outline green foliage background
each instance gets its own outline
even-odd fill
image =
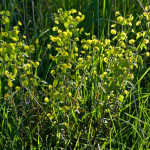
[[[149,19],[142,20],[141,26],[135,26],[140,16],[145,11],[145,7],[149,5],[149,0],[86,0],[1,0],[0,5],[0,11],[4,10],[10,12],[10,24],[5,26],[0,19],[1,28],[0,48],[8,47],[6,51],[1,51],[0,74],[0,149],[142,149],[150,149],[150,109],[149,98],[150,92],[149,57],[147,56],[149,52],[149,43],[143,43],[144,39],[150,40],[149,33]],[[64,37],[53,28],[57,25],[55,21],[57,12],[59,8],[67,11],[74,9],[84,14],[85,18],[82,22],[77,21],[78,26],[73,28],[84,28],[84,31],[79,35],[70,28],[66,28],[63,21],[58,26],[69,37],[63,42]],[[129,76],[114,63],[124,66],[123,62],[117,56],[127,60],[130,56],[122,52],[118,52],[117,46],[132,54],[133,63],[129,63]],[[115,14],[117,10],[125,18],[130,18],[131,13],[134,17],[132,29],[128,24],[124,26],[117,23]],[[20,45],[14,45],[15,41],[12,37],[3,36],[3,30],[19,39]],[[122,43],[119,44],[122,32],[127,34],[127,38],[123,40],[127,47],[122,48]],[[117,32],[117,41],[113,40],[114,36],[111,32],[113,23],[117,25],[115,29]],[[136,39],[136,43],[131,46],[128,46],[130,39]],[[23,24],[17,29],[12,28],[17,25],[19,20]],[[140,31],[143,35],[137,40],[136,35]],[[62,54],[58,52],[60,47],[66,52]],[[75,49],[73,55],[69,49],[79,48],[77,52]],[[60,38],[64,45],[59,43],[56,38]],[[108,39],[111,39],[113,44],[109,44]],[[14,73],[14,78],[8,73]],[[6,53],[8,56],[13,59],[6,58]],[[74,34],[69,36],[69,31]],[[72,65],[72,70],[67,66]],[[118,81],[120,87],[116,86]],[[21,69],[17,66],[24,66]],[[15,31],[20,31],[19,35]],[[130,69],[132,64],[134,69]],[[78,41],[74,38],[79,38],[79,42]],[[132,74],[135,76],[132,80]],[[114,54],[112,46],[115,50]],[[112,50],[109,54],[108,50]],[[112,85],[108,85],[112,81]],[[58,16],[61,16],[61,11]],[[133,33],[130,32],[133,28]],[[14,53],[13,49],[17,50]],[[134,58],[137,58],[137,63]],[[71,40],[76,42],[69,42]],[[138,66],[136,69],[136,62]],[[5,41],[6,45],[2,42]]]

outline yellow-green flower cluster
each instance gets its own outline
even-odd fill
[[[29,45],[25,44],[23,34],[21,37],[20,34],[19,27],[23,25],[22,24],[19,20],[18,22],[18,26],[14,26],[12,29],[8,27],[10,13],[7,11],[1,11],[0,14],[1,23],[0,21],[1,28],[0,35],[1,40],[0,45],[0,59],[5,65],[1,68],[2,70],[2,75],[5,75],[7,78],[7,84],[6,88],[11,91],[14,89],[19,92],[20,88],[20,87],[24,85],[26,87],[28,86],[30,81],[33,83],[29,86],[35,85],[39,83],[39,81],[36,81],[34,75],[36,76],[36,70],[35,72],[32,70],[33,66],[37,69],[38,65],[39,67],[39,63],[38,61],[34,62],[29,58],[30,54],[34,52],[35,48],[34,45]],[[21,81],[19,82],[19,84],[17,80]],[[11,90],[9,89],[10,87],[11,89]],[[20,84],[22,85],[17,85]]]
[[[113,29],[111,30],[111,34],[116,35],[116,31],[117,30]]]
[[[136,42],[134,41],[136,40],[133,39],[129,40],[129,42],[130,44],[134,44]]]

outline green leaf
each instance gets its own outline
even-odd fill
[[[119,98],[118,98],[120,102],[123,102],[124,98],[124,96],[123,95],[119,95]]]
[[[74,109],[71,110],[73,118],[76,124],[78,125],[77,119],[73,110]]]
[[[56,78],[53,82],[53,86],[55,89],[56,85],[57,87],[58,81]]]

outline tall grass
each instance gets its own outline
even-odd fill
[[[56,13],[58,8],[63,8],[63,10],[70,10],[73,8],[81,12],[85,15],[85,20],[78,25],[85,28],[84,33],[90,32],[91,36],[96,35],[101,42],[107,38],[112,38],[110,26],[115,23],[115,12],[119,11],[124,17],[132,13],[135,18],[135,23],[138,18],[137,14],[144,11],[145,7],[149,2],[149,0],[132,0],[128,1],[120,0],[87,0],[83,1],[73,0],[28,0],[24,1],[12,0],[2,0],[0,3],[0,10],[9,10],[11,14],[10,17],[10,28],[17,24],[19,19],[23,25],[20,29],[21,33],[27,37],[24,41],[24,45],[35,45],[35,52],[29,57],[25,58],[25,63],[33,61],[39,61],[41,66],[33,69],[31,74],[27,78],[33,77],[33,80],[29,81],[29,85],[22,84],[23,79],[21,73],[27,74],[21,70],[19,75],[17,76],[19,81],[13,81],[16,85],[20,83],[20,90],[18,91],[13,88],[7,88],[7,78],[3,76],[4,73],[2,68],[9,69],[5,61],[1,62],[0,75],[0,149],[100,149],[131,149],[150,149],[150,108],[149,99],[150,93],[149,84],[149,65],[148,58],[144,57],[145,64],[140,66],[135,72],[137,75],[133,81],[129,81],[125,84],[130,89],[128,93],[124,98],[123,102],[118,106],[118,101],[114,102],[110,102],[106,99],[107,85],[103,85],[104,81],[100,79],[99,75],[103,74],[106,70],[106,63],[101,59],[95,65],[96,55],[91,61],[92,67],[88,69],[82,70],[78,73],[75,68],[67,73],[59,77],[60,72],[57,68],[55,61],[49,60],[49,54],[57,55],[56,46],[53,42],[49,40],[49,35],[57,36],[52,30],[54,24],[54,13]],[[56,86],[50,96],[49,85],[53,85],[56,78],[63,81],[63,89],[62,93],[65,93],[64,99],[60,101],[54,93],[61,90]],[[52,102],[48,106],[44,100],[45,97],[54,97]],[[82,44],[79,42],[79,56],[81,56]],[[105,52],[105,48],[99,52],[99,59]],[[67,89],[69,84],[69,90],[73,95],[68,98]],[[56,75],[49,74],[51,70],[57,70]],[[69,78],[75,71],[75,79]],[[50,51],[46,44],[53,45]],[[138,30],[136,26],[133,26],[134,31]],[[96,70],[96,76],[93,75],[94,69]],[[122,91],[116,90],[115,93],[121,93]],[[83,33],[80,38],[86,38]],[[141,52],[141,56],[144,56],[144,52]],[[51,114],[50,118],[46,114]],[[76,66],[78,62],[72,65]],[[8,95],[4,94],[8,91]],[[78,85],[73,85],[78,82]]]

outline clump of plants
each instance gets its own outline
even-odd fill
[[[139,105],[133,100],[131,102],[132,94],[135,89],[136,77],[136,73],[144,67],[143,62],[149,55],[147,47],[149,43],[149,19],[150,15],[146,6],[147,11],[140,15],[136,22],[137,31],[133,31],[133,22],[134,18],[131,14],[125,18],[118,12],[116,12],[117,19],[116,23],[111,25],[111,39],[98,40],[95,35],[89,33],[85,33],[83,28],[78,27],[79,23],[84,20],[84,15],[74,9],[68,11],[64,11],[60,8],[55,16],[55,25],[53,28],[53,35],[50,35],[50,43],[46,45],[50,51],[55,51],[56,55],[49,54],[49,58],[54,65],[50,65],[50,71],[52,82],[49,81],[50,79],[43,81],[39,78],[37,70],[40,63],[39,60],[33,61],[35,46],[30,44],[25,43],[24,39],[26,37],[19,34],[19,26],[21,27],[21,22],[19,21],[17,26],[10,30],[9,11],[1,11],[0,54],[0,80],[1,84],[0,93],[3,112],[5,112],[3,106],[8,104],[7,115],[1,115],[1,119],[7,118],[11,118],[11,114],[8,113],[9,107],[13,108],[13,114],[19,121],[13,121],[13,123],[18,122],[19,126],[16,130],[20,132],[20,137],[24,137],[24,134],[30,133],[30,143],[27,135],[24,139],[18,138],[16,141],[20,142],[30,148],[41,146],[44,139],[44,147],[54,147],[58,149],[62,148],[87,149],[93,149],[100,145],[104,148],[112,145],[119,146],[117,141],[122,135],[117,132],[122,132],[126,126],[122,126],[118,119],[122,117],[123,110],[129,103],[135,103],[135,106]],[[2,129],[2,135],[6,134],[4,128],[9,128],[6,121],[3,121]],[[146,23],[144,24],[146,31],[142,30],[143,25],[142,23],[143,19]],[[33,126],[35,131],[38,135],[31,134]],[[8,129],[11,134],[16,135],[15,131]],[[6,138],[2,137],[1,141],[7,142]],[[21,129],[25,126],[30,129]],[[145,138],[145,144],[146,146],[148,142]],[[28,120],[35,122],[32,124]],[[110,137],[114,136],[113,141]],[[11,148],[16,146],[10,145]],[[1,143],[1,147],[5,145]],[[33,146],[35,142],[38,143]],[[141,133],[144,138],[146,137]],[[80,38],[84,36],[86,38]]]
[[[87,134],[87,139],[83,142],[86,146],[89,143],[93,144],[100,142],[100,138],[108,136],[112,123],[117,123],[115,118],[120,114],[120,110],[128,103],[127,98],[134,88],[134,82],[136,82],[135,73],[142,68],[142,59],[141,55],[148,57],[150,52],[147,52],[147,45],[149,42],[148,35],[148,31],[144,31],[136,33],[132,28],[132,22],[134,18],[131,14],[124,19],[119,12],[116,12],[117,20],[116,24],[111,24],[112,30],[111,28],[112,39],[98,40],[93,34],[91,37],[90,33],[83,33],[85,28],[77,28],[78,23],[84,19],[83,15],[75,10],[67,11],[63,12],[60,8],[57,15],[55,15],[55,20],[56,26],[52,28],[56,35],[54,36],[50,36],[50,40],[52,41],[51,50],[56,50],[57,54],[53,57],[50,53],[50,59],[55,62],[55,64],[50,72],[54,80],[51,86],[49,84],[50,90],[48,97],[48,105],[56,109],[52,113],[48,113],[48,117],[58,126],[61,124],[65,124],[66,128],[62,127],[60,132],[65,136],[67,131],[67,135],[75,132],[78,134],[80,131],[82,139],[82,132]],[[148,19],[143,17],[149,15],[144,13],[136,23],[137,28],[139,26],[142,19]],[[85,34],[85,39],[80,38],[81,34]],[[79,130],[83,123],[85,127]]]
[[[45,84],[41,80],[37,75],[37,69],[40,63],[38,60],[34,61],[32,60],[33,54],[35,50],[35,46],[25,42],[26,37],[20,34],[19,28],[21,28],[22,24],[19,20],[17,25],[12,28],[10,26],[10,15],[9,11],[1,11],[0,14],[0,71],[0,100],[1,106],[0,111],[4,110],[1,116],[1,135],[6,135],[1,137],[1,148],[10,148],[15,149],[19,147],[18,143],[23,142],[21,143],[25,144],[26,139],[23,139],[23,134],[26,133],[24,126],[27,126],[25,117],[28,113],[30,109],[31,112],[36,107],[41,107],[39,103],[39,94],[38,86]],[[15,145],[8,143],[12,141],[13,140],[17,140]],[[9,122],[12,117],[14,121]],[[11,135],[10,140],[6,139]],[[16,134],[19,132],[18,137]],[[16,139],[12,139],[15,137]],[[38,108],[35,109],[38,110]],[[27,120],[30,121],[30,119]]]

